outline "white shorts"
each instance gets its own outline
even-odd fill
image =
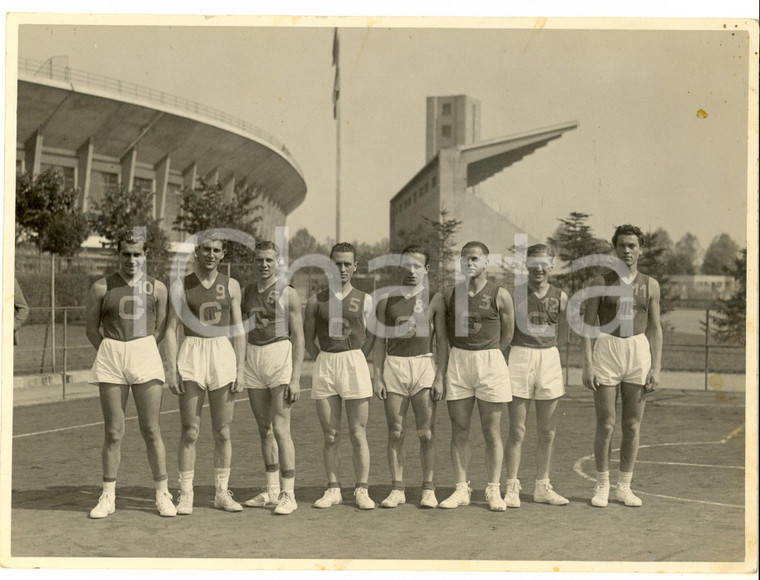
[[[635,385],[644,385],[651,366],[651,356],[649,343],[644,333],[625,338],[621,338],[603,334],[596,340],[593,351],[593,369],[598,383],[602,385],[614,386],[623,382]]]
[[[281,340],[265,345],[259,345],[247,344],[246,349],[245,376],[245,388],[256,389],[271,389],[281,385],[286,385],[290,383],[292,375],[292,345],[290,340]]]
[[[559,351],[556,347],[546,348],[534,348],[519,346],[513,346],[510,351],[508,363],[511,383],[511,390],[513,397],[519,397],[524,399],[549,400],[561,397],[565,392]]]
[[[131,385],[146,383],[153,380],[164,382],[165,378],[163,363],[153,335],[128,341],[121,341],[105,338],[101,342],[90,374],[89,383],[105,383]]]
[[[431,387],[435,378],[436,370],[433,354],[426,355],[406,357],[400,356],[387,356],[384,363],[383,377],[388,392],[408,397],[412,397],[422,390]]]
[[[185,338],[179,352],[177,365],[179,374],[182,380],[197,383],[200,388],[210,390],[216,390],[234,382],[237,377],[237,359],[230,340],[225,337],[214,337],[210,338],[189,336]]]
[[[316,359],[313,374],[311,398],[317,400],[327,398],[334,395],[339,395],[343,400],[370,398],[373,392],[369,369],[363,352],[359,349],[354,349],[338,353],[320,352]]]
[[[465,399],[474,396],[478,399],[488,402],[504,403],[512,400],[510,381],[510,373],[503,355],[499,349],[477,350],[468,350],[451,347],[447,371],[447,386],[446,401]]]

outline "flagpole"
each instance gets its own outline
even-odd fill
[[[333,56],[333,65],[336,67],[335,74],[333,94],[334,114],[336,121],[336,217],[335,224],[336,230],[335,237],[336,235],[335,243],[341,242],[341,138],[340,92],[339,53],[339,45],[338,28],[336,27],[334,31]]]

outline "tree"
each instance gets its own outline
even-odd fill
[[[87,218],[82,212],[78,202],[80,192],[74,188],[65,189],[63,176],[54,169],[48,169],[35,176],[29,173],[18,176],[16,184],[16,245],[30,240],[39,250],[62,256],[70,257],[79,253],[82,244],[90,234]]]
[[[645,233],[643,246],[638,265],[640,271],[655,278],[659,282],[661,296],[660,309],[663,314],[671,310],[672,301],[678,297],[673,295],[674,290],[673,285],[668,275],[668,242],[672,246],[669,236],[663,229],[659,228],[653,232]]]
[[[124,187],[107,190],[102,200],[93,203],[94,214],[92,218],[93,229],[108,241],[103,245],[113,249],[121,231],[131,228],[145,228],[146,238],[146,249],[149,260],[158,262],[168,259],[169,241],[160,224],[160,220],[153,217],[154,194],[150,191],[141,189],[136,189],[129,191]],[[150,272],[162,271],[161,267],[155,266]]]
[[[727,233],[723,233],[713,239],[705,252],[701,268],[702,274],[713,275],[725,275],[732,270],[735,265],[735,261],[740,250],[738,245]]]
[[[559,218],[560,224],[554,234],[547,239],[547,244],[553,248],[557,257],[567,266],[568,271],[554,276],[553,282],[571,296],[577,291],[586,286],[588,282],[600,273],[602,269],[598,267],[585,268],[573,273],[569,268],[575,260],[588,255],[597,254],[608,254],[610,250],[610,244],[604,240],[595,237],[591,228],[586,222],[591,215],[580,212],[571,212],[568,218]]]
[[[668,273],[672,275],[693,275],[697,273],[697,264],[701,250],[698,240],[692,233],[688,232],[675,244],[672,255],[668,263]]]
[[[292,261],[304,256],[314,254],[326,255],[330,250],[324,244],[320,244],[308,231],[306,228],[300,228],[290,239],[288,244],[289,252],[289,259]]]
[[[727,299],[720,299],[716,301],[718,313],[711,316],[712,334],[717,342],[732,344],[745,344],[746,336],[746,282],[747,260],[747,250],[745,247],[740,253],[739,257],[735,258],[730,274],[734,277],[736,286],[733,295]]]

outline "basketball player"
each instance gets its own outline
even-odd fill
[[[428,274],[429,268],[429,253],[420,245],[410,245],[403,249],[401,259],[402,283],[408,289],[403,296],[390,296],[379,301],[377,309],[378,320],[391,330],[391,336],[384,339],[382,334],[375,338],[373,365],[375,375],[374,385],[375,395],[384,402],[389,433],[387,451],[392,481],[392,491],[381,503],[382,507],[392,508],[406,502],[403,478],[403,452],[405,416],[411,400],[419,440],[422,466],[422,485],[420,508],[435,508],[438,504],[433,485],[434,463],[434,430],[436,402],[443,399],[444,393],[443,377],[447,367],[448,349],[445,327],[445,309],[442,296],[436,292],[429,300]],[[431,347],[435,335],[437,361],[434,360]]]
[[[375,505],[368,492],[368,480],[370,461],[366,432],[370,399],[374,390],[365,356],[372,350],[373,334],[367,335],[367,321],[373,307],[371,297],[352,287],[351,279],[357,267],[355,247],[348,243],[338,243],[331,248],[330,257],[339,271],[342,285],[341,291],[335,295],[329,288],[310,297],[306,307],[305,322],[305,348],[315,360],[311,398],[315,400],[324,439],[323,451],[328,487],[323,496],[314,502],[314,507],[327,508],[342,503],[342,498],[339,480],[341,411],[344,402],[353,452],[353,461],[356,480],[354,495],[359,509],[373,509]],[[343,318],[330,318],[330,301],[338,301]]]
[[[264,491],[242,505],[250,507],[262,507],[275,504],[274,514],[288,515],[298,508],[294,495],[295,467],[295,452],[290,430],[291,407],[300,397],[300,380],[304,349],[304,339],[300,300],[293,286],[278,288],[276,275],[279,258],[279,249],[272,241],[257,242],[254,254],[254,262],[259,278],[244,289],[243,312],[246,319],[252,318],[254,326],[249,332],[246,350],[245,383],[251,408],[257,423],[265,465],[267,485]]]
[[[461,268],[465,278],[464,282],[444,292],[448,338],[451,346],[447,371],[447,403],[452,426],[451,453],[457,481],[454,493],[439,504],[441,508],[453,508],[470,503],[472,490],[467,479],[470,454],[469,437],[472,411],[477,401],[485,443],[488,484],[484,494],[492,511],[506,511],[506,505],[500,491],[500,477],[503,458],[503,447],[500,430],[501,415],[505,403],[511,401],[510,377],[504,354],[512,338],[514,327],[514,312],[512,299],[509,292],[486,279],[489,251],[483,242],[472,241],[465,244],[461,251]]]
[[[193,272],[171,284],[173,306],[168,313],[166,353],[168,361],[168,383],[172,392],[178,395],[182,426],[178,452],[180,493],[177,510],[180,515],[192,515],[194,495],[193,486],[197,439],[200,431],[202,410],[208,393],[214,445],[215,508],[230,512],[242,512],[242,506],[232,498],[232,492],[228,490],[232,452],[230,430],[234,409],[234,394],[243,388],[244,340],[241,316],[241,291],[238,282],[217,270],[225,254],[224,241],[214,234],[200,236],[196,247]],[[185,339],[177,353],[177,332],[180,322],[183,326]]]
[[[533,498],[535,502],[564,506],[570,501],[555,492],[550,484],[549,475],[559,399],[565,392],[557,340],[559,336],[565,337],[566,327],[565,312],[568,298],[566,294],[549,283],[548,276],[554,265],[554,254],[550,247],[537,243],[527,248],[527,289],[516,289],[515,308],[516,323],[508,360],[513,401],[509,403],[509,433],[505,449],[507,484],[505,500],[508,507],[520,508],[520,483],[517,479],[525,430],[526,419],[532,401],[535,401],[538,443],[536,453],[537,471]]]
[[[86,335],[98,353],[92,369],[90,382],[98,384],[105,427],[105,437],[102,450],[103,490],[97,505],[90,512],[89,517],[97,519],[106,517],[115,511],[115,485],[121,455],[120,450],[125,430],[125,413],[130,387],[135,401],[140,431],[145,443],[156,492],[156,507],[161,516],[171,517],[177,514],[169,492],[165,458],[165,449],[160,430],[159,421],[164,375],[164,369],[157,345],[163,337],[166,322],[167,290],[162,282],[145,273],[146,239],[132,230],[121,232],[116,241],[118,256],[118,271],[96,281],[89,290],[87,298]]]
[[[585,303],[584,322],[589,325],[599,324],[601,333],[592,350],[590,337],[583,337],[584,357],[582,381],[585,386],[593,391],[596,415],[596,431],[594,446],[597,479],[592,504],[597,507],[607,507],[610,486],[609,471],[612,438],[616,420],[616,403],[619,395],[622,400],[622,437],[616,499],[627,506],[639,507],[643,501],[631,491],[632,474],[639,446],[639,433],[647,395],[658,385],[661,366],[662,334],[660,319],[660,287],[656,280],[638,271],[638,261],[642,251],[643,235],[638,227],[626,224],[617,228],[612,238],[612,243],[618,258],[624,265],[628,275],[622,277],[614,271],[592,280],[591,286],[616,287],[623,295],[606,295],[589,299]]]

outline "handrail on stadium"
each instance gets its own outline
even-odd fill
[[[276,147],[295,167],[299,166],[281,139],[266,131],[250,123],[207,105],[168,93],[96,73],[78,70],[68,66],[54,64],[53,59],[42,61],[32,59],[20,58],[18,66],[19,77],[23,73],[33,78],[42,77],[67,83],[78,82],[87,86],[130,96],[156,103],[173,106],[178,109],[204,116],[240,129],[261,139]]]

